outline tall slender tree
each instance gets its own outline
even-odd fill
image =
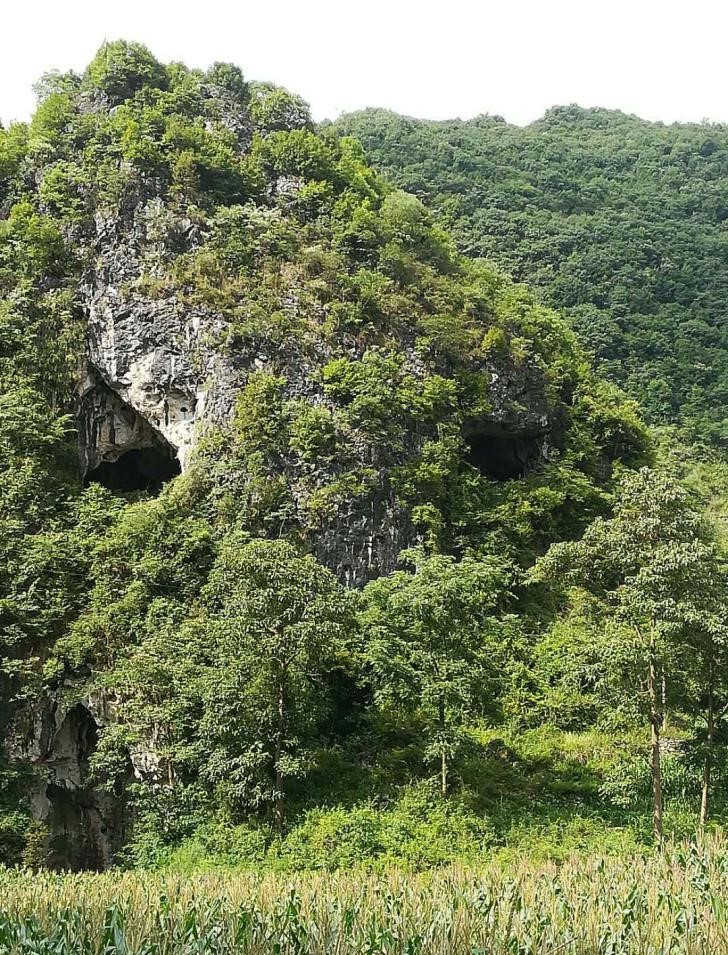
[[[613,677],[627,684],[641,704],[649,722],[654,836],[660,844],[664,835],[661,759],[661,740],[665,703],[674,696],[684,698],[697,659],[695,643],[689,638],[714,597],[717,553],[706,524],[692,504],[688,492],[666,473],[646,468],[624,477],[611,519],[597,518],[587,529],[580,541],[555,544],[536,566],[533,576],[584,587],[605,601],[622,627],[613,628],[617,639],[613,654],[605,654],[605,662],[614,664]]]
[[[457,560],[444,554],[426,557],[422,551],[409,551],[408,558],[414,562],[414,573],[400,571],[370,583],[365,590],[365,609],[362,615],[377,700],[380,704],[419,715],[425,724],[427,755],[438,762],[442,797],[448,794],[451,759],[457,750],[463,723],[493,709],[502,686],[509,639],[514,632],[512,619],[503,614],[513,574],[512,568],[495,558]]]
[[[690,622],[688,638],[695,655],[695,664],[692,675],[694,681],[690,696],[699,725],[699,736],[702,759],[701,792],[699,819],[699,827],[703,830],[708,820],[713,771],[716,757],[716,741],[728,712],[728,590],[725,569],[717,560],[703,583],[703,604],[695,608],[697,612]]]

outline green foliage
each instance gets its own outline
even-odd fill
[[[625,680],[629,691],[627,705],[649,708],[644,677],[650,655],[657,663],[664,693],[679,701],[684,696],[686,668],[690,667],[690,633],[695,633],[720,597],[718,589],[720,574],[717,553],[708,531],[683,488],[669,477],[645,468],[624,478],[613,517],[592,522],[580,541],[555,544],[537,566],[534,577],[556,579],[560,586],[581,586],[603,603],[601,618],[598,609],[585,604],[595,623],[589,625],[593,634],[601,633],[592,646],[598,655],[595,680],[616,680],[623,692]],[[569,650],[569,667],[577,654]],[[586,606],[577,597],[577,606]]]
[[[143,44],[118,41],[104,43],[88,66],[84,76],[84,82],[87,87],[100,90],[106,94],[112,104],[117,104],[132,97],[136,92],[144,88],[161,89],[167,86],[167,76],[164,68]]]
[[[728,144],[725,127],[703,124],[665,126],[615,112],[571,106],[550,109],[542,119],[524,128],[508,125],[499,117],[481,116],[469,121],[426,122],[375,109],[343,117],[333,126],[338,135],[359,137],[370,159],[399,186],[418,196],[436,211],[465,255],[492,259],[517,278],[533,285],[547,304],[567,311],[576,330],[591,350],[601,370],[636,397],[654,422],[678,422],[697,435],[725,445],[727,433],[724,411],[727,396],[725,311],[726,301],[724,222],[728,208],[725,173]]]
[[[417,870],[454,862],[476,862],[491,846],[494,834],[487,820],[457,802],[444,803],[431,788],[424,786],[409,791],[392,807],[385,810],[363,807],[348,811],[341,809],[311,811],[280,845],[271,863],[277,867],[298,869],[383,868],[398,865]]]
[[[257,128],[265,134],[313,128],[308,105],[298,96],[272,84],[256,83],[252,85],[251,116]]]
[[[343,663],[347,639],[353,625],[346,595],[331,573],[308,557],[299,557],[291,546],[281,541],[245,543],[234,537],[223,546],[206,588],[212,614],[209,633],[215,657],[203,690],[207,704],[201,727],[203,737],[210,748],[207,775],[221,784],[234,803],[246,802],[255,806],[274,803],[276,825],[282,826],[285,790],[288,778],[305,776],[307,767],[306,746],[315,735],[327,705],[323,672],[336,667],[337,657]]]
[[[301,460],[312,465],[325,461],[335,451],[337,439],[337,424],[335,415],[325,406],[312,406],[305,401],[300,404],[300,410],[293,412],[293,420],[290,427],[290,447],[297,453]]]
[[[257,869],[264,860],[268,849],[269,835],[262,827],[246,824],[234,826],[224,822],[213,822],[205,825],[196,831],[193,836],[170,851],[164,852],[157,861],[157,866],[166,870],[185,873],[195,873],[203,871],[213,871],[226,868],[243,869]]]
[[[104,720],[81,768],[89,793],[123,811],[127,843],[118,860],[130,865],[316,867],[402,865],[418,869],[536,842],[543,856],[591,845],[644,837],[644,804],[624,805],[613,740],[634,733],[639,716],[625,707],[608,723],[616,684],[596,673],[603,636],[622,626],[609,599],[575,594],[563,614],[558,590],[524,583],[527,569],[556,542],[569,542],[608,522],[622,470],[649,461],[653,448],[635,405],[594,374],[568,323],[491,265],[462,257],[419,198],[392,188],[369,167],[356,140],[315,131],[303,101],[276,87],[248,83],[236,66],[216,63],[208,72],[158,64],[144,47],[119,42],[105,45],[84,75],[47,76],[32,123],[0,131],[0,713],[5,741],[28,739],[37,714],[102,700]],[[224,366],[226,379],[211,399],[182,474],[155,496],[81,487],[74,423],[84,379],[89,291],[108,277],[107,241],[124,261],[124,280],[113,284],[119,308],[190,316],[187,356],[203,390]],[[675,778],[693,786],[707,733],[698,687],[725,663],[715,606],[686,637],[687,656],[700,661],[670,698],[690,730]],[[45,865],[51,830],[32,824],[20,759],[0,778],[3,860]],[[660,565],[657,584],[675,584],[676,568]],[[611,735],[593,760],[594,727]],[[230,397],[229,421],[216,415]]]
[[[555,544],[536,567],[534,579],[556,578],[561,585],[581,585],[604,604],[603,629],[596,644],[600,671],[617,698],[625,693],[626,705],[615,700],[615,709],[645,713],[651,729],[651,761],[655,838],[663,839],[662,805],[663,793],[660,738],[666,705],[673,705],[689,712],[691,688],[698,699],[707,694],[708,748],[703,791],[702,824],[707,812],[715,717],[714,695],[725,665],[724,621],[725,580],[717,549],[698,513],[691,506],[687,492],[668,476],[645,469],[625,476],[612,518],[598,518],[587,529],[580,541]]]
[[[415,574],[398,572],[369,584],[364,592],[363,625],[369,636],[367,658],[371,666],[375,697],[381,705],[415,711],[423,716],[427,743],[426,754],[439,760],[443,795],[447,792],[448,762],[457,752],[462,724],[492,714],[505,669],[515,654],[512,637],[513,622],[502,616],[512,571],[494,558],[479,560],[466,558],[460,562],[440,555],[427,558],[415,553],[407,555],[415,564]]]
[[[264,160],[269,166],[274,177],[300,177],[306,180],[331,181],[335,175],[336,150],[314,133],[306,129],[296,129],[271,133],[259,147]]]
[[[238,66],[229,63],[215,62],[207,72],[207,77],[211,83],[226,91],[242,108],[249,101],[249,90],[248,85],[245,81],[242,72]]]
[[[48,273],[56,277],[65,264],[65,250],[63,238],[57,224],[48,217],[38,214],[29,201],[24,201],[13,206],[7,219],[1,223],[0,239],[2,252],[0,259],[0,269],[4,271],[11,268],[22,269],[21,276],[29,279],[39,274]]]
[[[235,423],[236,436],[248,455],[273,452],[279,449],[284,438],[283,425],[283,390],[285,380],[264,371],[253,375],[239,397],[236,410]]]
[[[381,207],[381,225],[383,236],[395,243],[394,249],[402,249],[414,252],[426,261],[430,261],[445,272],[454,258],[454,248],[446,234],[434,228],[429,214],[422,203],[414,196],[398,190],[387,195]]]
[[[290,258],[296,249],[296,235],[289,222],[276,210],[266,210],[252,204],[247,206],[222,207],[217,212],[211,224],[210,247],[218,253],[225,267],[233,273],[260,266],[261,262],[273,259],[278,260]]]

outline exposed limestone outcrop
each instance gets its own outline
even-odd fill
[[[315,403],[323,401],[316,373],[332,356],[322,342],[315,347],[320,353],[304,351],[296,341],[274,347],[220,346],[227,330],[226,318],[205,307],[184,305],[171,293],[160,299],[146,292],[143,278],[161,275],[172,256],[195,248],[201,239],[190,221],[172,213],[155,193],[155,183],[149,183],[146,192],[128,199],[125,214],[114,219],[97,214],[91,269],[83,286],[88,318],[87,367],[79,392],[78,410],[81,466],[87,475],[104,462],[118,462],[133,449],[162,448],[175,455],[184,471],[199,435],[207,425],[223,425],[230,420],[237,394],[253,371],[284,368],[289,397],[304,397]],[[542,372],[527,363],[518,368],[495,361],[484,370],[490,381],[490,411],[464,427],[464,437],[471,447],[471,462],[495,479],[519,478],[547,455],[559,424],[551,420]],[[379,487],[364,501],[345,502],[333,517],[324,521],[311,540],[315,555],[350,585],[359,587],[374,576],[394,570],[399,551],[422,540],[388,485],[388,464],[366,461],[380,470]],[[414,373],[418,373],[419,358],[403,343],[403,352]],[[410,450],[428,436],[419,433],[407,436]],[[294,313],[298,305],[292,295],[288,306]],[[296,489],[296,474],[290,474],[292,487]]]
[[[47,860],[50,865],[74,869],[103,869],[111,865],[124,836],[124,808],[115,794],[97,788],[90,777],[90,761],[96,748],[101,727],[111,716],[101,700],[74,700],[71,693],[45,695],[17,724],[15,733],[8,746],[9,756],[32,764],[34,771],[29,797],[32,815],[47,831]]]
[[[143,274],[151,274],[160,268],[160,238],[151,223],[165,211],[158,199],[139,196],[126,217],[118,219],[97,214],[93,253],[94,266],[83,287],[87,317],[87,368],[79,392],[79,407],[82,466],[85,472],[102,460],[115,460],[128,448],[150,446],[150,429],[174,449],[183,468],[193,445],[195,422],[204,416],[207,392],[224,385],[227,376],[215,374],[220,359],[215,349],[201,345],[205,338],[215,335],[215,316],[181,309],[174,300],[153,301],[133,288]],[[185,248],[191,243],[189,223],[167,219],[167,241]],[[127,415],[118,413],[107,393],[111,392],[139,417],[131,426]],[[222,401],[228,411],[231,401],[229,394]],[[106,427],[95,426],[105,415]],[[168,233],[177,228],[174,242]]]

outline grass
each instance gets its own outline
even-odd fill
[[[654,955],[720,955],[728,952],[728,842],[718,834],[702,844],[677,844],[660,853],[641,853],[626,857],[574,858],[560,865],[522,862],[509,867],[451,868],[416,874],[395,870],[382,873],[207,873],[185,877],[156,873],[110,872],[103,874],[60,875],[10,870],[0,873],[0,952],[64,955],[163,955],[175,953],[235,953],[266,955],[400,955],[552,955]]]

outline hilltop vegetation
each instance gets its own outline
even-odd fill
[[[357,141],[314,130],[304,102],[284,90],[248,81],[234,65],[217,64],[205,73],[159,62],[143,46],[119,42],[105,45],[83,75],[46,76],[34,120],[0,131],[0,708],[4,733],[0,781],[0,860],[34,866],[317,867],[404,865],[421,868],[500,851],[557,854],[597,845],[621,852],[669,832],[684,833],[724,811],[725,585],[720,539],[695,484],[723,490],[721,465],[665,464],[634,403],[592,369],[569,323],[490,264],[462,256],[419,199],[388,184],[367,163]],[[144,401],[161,391],[165,416],[181,403],[157,358],[169,344],[194,373],[196,428],[184,474],[136,488],[116,465],[152,445],[105,445],[83,417],[89,391],[127,416],[133,437],[172,451]],[[133,380],[140,368],[161,368],[157,377]]]
[[[727,309],[728,128],[704,123],[666,126],[616,112],[571,106],[554,108],[526,128],[511,126],[498,117],[482,116],[469,121],[427,122],[375,109],[344,117],[334,125],[339,133],[360,139],[370,160],[396,184],[421,198],[451,231],[460,250],[471,257],[486,257],[535,289],[543,302],[565,312],[604,373],[638,400],[652,423],[680,423],[696,438],[725,447],[728,437]]]

